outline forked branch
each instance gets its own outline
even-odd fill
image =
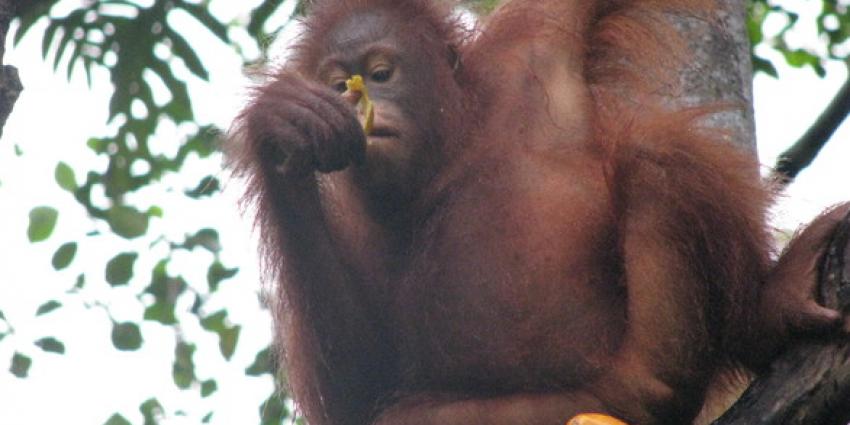
[[[712,425],[846,425],[850,420],[850,338],[816,339],[812,338],[795,346],[782,355],[773,363],[770,372],[755,381],[736,404]],[[824,305],[846,312],[850,309],[850,212],[836,229],[823,260],[820,271],[820,300]]]

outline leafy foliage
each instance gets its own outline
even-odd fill
[[[219,340],[219,345],[221,353],[228,361],[232,356],[235,350],[238,340],[240,332],[240,326],[235,326],[228,323],[227,318],[228,313],[225,311],[220,311],[204,319],[200,322],[204,329],[218,334]]]
[[[107,263],[105,277],[108,283],[113,286],[126,285],[129,281],[133,274],[133,265],[138,257],[138,253],[122,253],[113,258]]]
[[[480,14],[486,15],[496,8],[500,2],[499,0],[472,0],[470,1],[464,2],[474,11]]]
[[[139,288],[135,285],[145,274],[151,277],[147,285],[142,285],[135,300],[143,304],[144,314],[140,319],[173,328],[179,340],[175,346],[174,383],[185,390],[199,384],[201,396],[208,397],[218,389],[214,378],[197,383],[192,359],[199,346],[185,339],[182,330],[187,312],[218,337],[220,355],[230,359],[236,351],[241,327],[227,322],[227,310],[211,315],[203,308],[209,297],[238,272],[218,258],[223,248],[215,228],[188,229],[183,241],[154,229],[157,220],[166,218],[166,210],[159,205],[141,204],[133,194],[159,186],[167,175],[180,173],[189,158],[207,159],[212,167],[208,176],[177,191],[190,200],[214,197],[221,189],[215,157],[220,129],[196,122],[186,77],[177,72],[178,67],[201,82],[210,78],[207,66],[172,18],[176,13],[194,20],[218,41],[239,51],[230,36],[231,23],[221,22],[203,2],[179,0],[155,0],[146,2],[107,0],[78,4],[66,14],[53,12],[63,1],[32,2],[32,8],[20,9],[13,39],[17,44],[41,20],[48,24],[41,36],[43,57],[57,70],[63,70],[67,76],[82,71],[91,84],[96,70],[106,70],[114,89],[108,105],[113,134],[89,138],[84,146],[106,160],[106,168],[80,173],[71,162],[59,162],[53,175],[59,188],[71,194],[91,219],[89,237],[124,240],[138,246],[104,259],[103,274],[80,273],[69,295],[80,294],[79,304],[86,300],[87,280],[105,281],[109,286],[130,295]],[[183,277],[167,271],[174,255],[181,251],[191,253],[197,262],[208,261],[207,282],[190,286]],[[140,350],[145,339],[139,322],[123,320],[112,322],[111,342],[118,351]],[[33,243],[48,240],[57,225],[59,211],[45,206],[32,209],[27,235]],[[195,131],[166,153],[157,152],[150,143],[163,121]],[[51,262],[54,270],[67,270],[89,240],[75,240],[56,247]],[[273,33],[265,31],[267,21],[283,1],[263,1],[251,15],[251,34],[259,39]],[[146,424],[154,424],[165,411],[154,398],[140,405]],[[50,353],[64,353],[64,343],[51,336],[34,342],[36,346]],[[16,376],[25,377],[33,360],[23,354],[15,356],[11,369]],[[39,307],[36,316],[45,316],[74,300],[49,300]],[[129,423],[122,415],[115,415],[106,423],[115,424]],[[112,316],[109,304],[97,302],[90,305],[104,309]],[[191,310],[180,311],[181,300],[187,300]],[[142,264],[155,264],[144,273]]]
[[[130,422],[122,416],[118,414],[114,414],[116,415],[111,416],[105,423],[104,425],[132,425],[132,423]]]
[[[61,354],[65,354],[65,348],[64,344],[60,341],[53,337],[46,337],[38,340],[33,343],[46,352]]]
[[[246,374],[252,376],[259,376],[268,373],[272,373],[273,367],[271,356],[271,351],[270,347],[258,352],[254,361],[245,371]]]
[[[281,398],[273,395],[264,402],[260,408],[261,418],[261,425],[279,425],[281,421],[279,419],[289,417],[291,413]]]
[[[112,342],[116,349],[123,351],[134,351],[139,349],[142,344],[142,337],[140,329],[137,324],[129,322],[123,323],[115,323],[111,334]]]
[[[61,307],[61,303],[55,300],[51,300],[43,304],[37,309],[36,316],[39,316],[47,314]]]
[[[77,242],[69,242],[62,245],[55,253],[53,257],[51,262],[54,269],[59,270],[63,269],[69,266],[73,259],[76,254],[77,248]]]
[[[765,45],[780,53],[787,64],[798,68],[809,67],[821,78],[827,73],[823,63],[828,60],[845,60],[849,51],[846,43],[850,34],[850,13],[848,13],[848,4],[831,0],[820,1],[821,10],[816,19],[817,35],[825,40],[825,50],[821,52],[811,46],[794,46],[790,39],[790,33],[801,30],[805,23],[801,21],[799,13],[768,0],[749,0],[748,6],[749,10],[748,30],[753,48],[753,62],[755,70],[777,78],[778,74],[772,60],[756,52],[755,47],[759,45]],[[768,35],[766,31],[766,24],[770,18],[783,23],[776,33]]]
[[[162,415],[163,409],[159,401],[153,398],[142,403],[139,410],[142,414],[144,418],[144,425],[157,425],[159,422],[158,418]]]
[[[188,389],[196,380],[195,370],[193,358],[196,348],[194,345],[183,342],[177,344],[175,355],[175,360],[173,365],[172,374],[175,385],[182,389]]]
[[[67,164],[61,161],[57,166],[55,172],[55,178],[60,187],[72,193],[78,189],[75,176],[73,169]]]
[[[27,378],[32,362],[31,358],[25,355],[16,352],[12,358],[12,361],[10,371],[13,375],[19,378]]]
[[[31,242],[40,242],[46,240],[52,233],[55,227],[58,217],[58,211],[50,207],[36,207],[31,211],[29,216],[30,222],[27,232],[28,237]]]

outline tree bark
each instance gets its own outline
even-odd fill
[[[846,425],[850,420],[850,341],[846,337],[833,340],[812,338],[791,348],[773,363],[769,372],[758,378],[728,412],[712,425]],[[847,312],[850,307],[850,212],[836,230],[825,255],[820,272],[821,301],[826,306]]]
[[[711,116],[708,123],[711,127],[722,129],[728,140],[745,148],[756,154],[756,144],[753,105],[752,69],[749,42],[746,29],[746,3],[739,0],[717,0],[717,8],[711,18],[699,16],[674,16],[674,23],[688,44],[690,55],[686,68],[680,71],[681,93],[677,94],[676,104],[686,106],[709,105],[729,105],[727,109]]]
[[[744,394],[714,425],[846,425],[850,420],[850,342],[845,338],[812,338],[794,346],[776,360],[768,372],[754,381]],[[717,0],[719,8],[711,19],[689,16],[674,16],[673,21],[687,42],[692,56],[685,69],[680,70],[681,93],[670,101],[677,105],[688,106],[720,104],[731,108],[711,117],[708,125],[725,130],[728,140],[756,153],[750,47],[746,29],[746,2],[738,0]],[[824,305],[846,311],[850,310],[850,218],[849,215],[837,231],[823,262],[821,285]],[[754,178],[760,178],[758,167],[753,167]],[[847,114],[842,102],[840,113]]]

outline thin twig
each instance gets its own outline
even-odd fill
[[[773,179],[784,184],[790,183],[804,169],[811,164],[850,112],[850,75],[848,78],[830,103],[815,122],[799,140],[785,152],[780,155],[774,170]]]

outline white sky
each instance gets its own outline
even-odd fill
[[[0,307],[16,328],[16,334],[0,344],[0,425],[20,425],[59,423],[100,425],[117,409],[139,424],[138,404],[156,394],[168,409],[192,398],[176,390],[170,378],[173,336],[166,328],[150,323],[143,324],[145,346],[137,353],[117,353],[109,342],[110,325],[102,309],[86,309],[80,299],[61,296],[88,263],[99,269],[89,270],[92,292],[81,300],[88,303],[102,297],[120,304],[113,312],[117,319],[138,321],[142,314],[138,304],[126,301],[128,294],[146,284],[147,275],[134,280],[127,293],[113,294],[99,278],[106,260],[123,249],[147,249],[136,242],[87,242],[81,246],[72,268],[56,274],[49,264],[54,250],[64,242],[84,239],[92,224],[71,197],[56,186],[53,175],[57,162],[64,161],[76,168],[78,181],[91,166],[102,170],[106,163],[83,147],[88,137],[110,134],[105,127],[109,90],[107,73],[94,74],[94,87],[88,88],[81,73],[67,83],[62,72],[56,76],[41,59],[38,33],[43,27],[34,28],[24,43],[7,51],[6,62],[18,66],[25,87],[0,141],[0,290]],[[190,412],[189,419],[171,418],[165,424],[195,424],[211,405],[219,411],[213,424],[256,423],[258,405],[271,388],[271,381],[243,377],[242,370],[269,338],[268,318],[260,312],[253,291],[257,277],[246,221],[235,212],[232,192],[199,208],[197,203],[171,204],[182,201],[179,191],[217,168],[216,162],[193,161],[188,170],[195,180],[167,179],[179,192],[163,201],[159,192],[139,201],[164,204],[166,217],[153,223],[152,231],[160,230],[177,237],[186,229],[196,229],[199,221],[219,229],[226,251],[221,258],[227,266],[242,266],[238,277],[224,284],[213,304],[230,306],[233,321],[244,325],[233,368],[214,360],[198,362],[197,373],[202,379],[227,374],[219,383],[219,392]],[[755,103],[761,161],[767,166],[810,125],[846,77],[842,64],[831,64],[828,78],[820,80],[810,71],[781,68],[781,80],[757,77]],[[844,125],[810,169],[803,172],[776,209],[776,226],[792,229],[828,206],[850,197],[850,125]],[[209,85],[193,82],[191,90],[198,120],[226,127],[238,109],[246,83],[241,74],[239,60],[185,24],[192,44],[213,74]],[[31,244],[25,239],[29,209],[39,205],[52,205],[60,210],[59,224],[53,236],[46,242]],[[20,349],[35,360],[28,379],[20,380],[6,372],[13,349]],[[51,355],[27,344],[42,336],[58,336],[67,344],[65,356]],[[204,282],[207,259],[201,270],[185,259],[177,258],[169,271],[188,275],[189,280]],[[234,18],[250,8],[246,2],[213,1],[214,12],[225,18]],[[67,307],[42,318],[31,320],[36,307],[51,297],[61,297]],[[165,126],[158,134],[165,150],[186,130]],[[186,329],[205,344],[217,344],[212,336],[196,329]],[[800,34],[799,44],[813,46],[811,27]],[[23,149],[23,156],[15,157],[14,145]],[[136,270],[150,270],[149,264],[139,264]]]

